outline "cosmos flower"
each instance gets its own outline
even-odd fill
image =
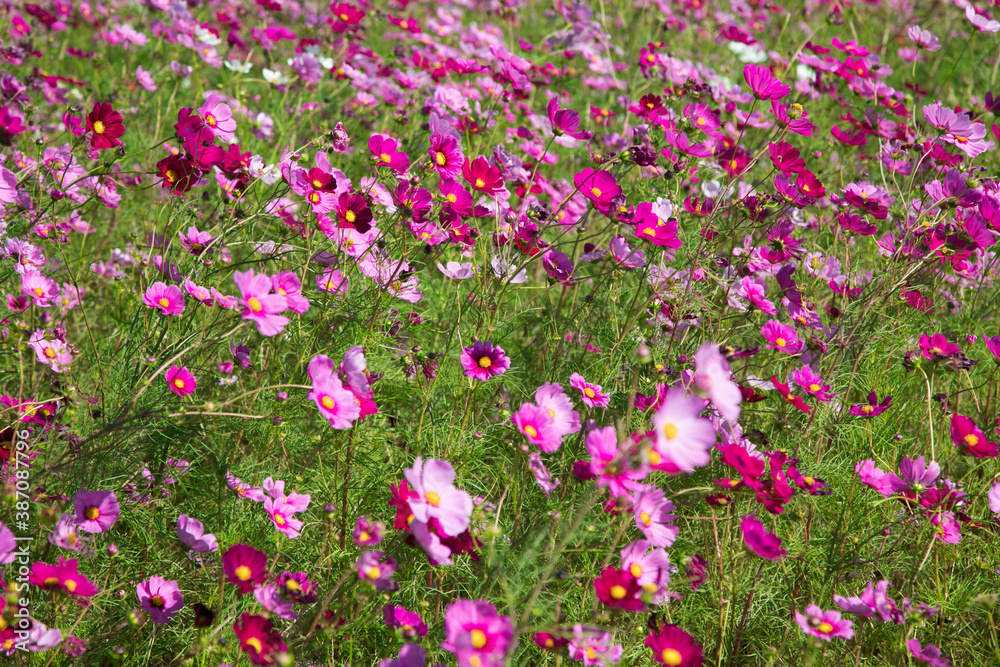
[[[242,649],[254,665],[270,665],[274,663],[274,654],[285,651],[287,647],[280,634],[274,627],[273,622],[261,616],[243,612],[241,616],[234,624],[233,628]]]
[[[461,362],[464,369],[464,375],[483,382],[493,377],[501,375],[510,368],[510,359],[505,355],[505,351],[500,347],[488,341],[476,341],[469,347],[464,348],[461,357]]]
[[[164,283],[158,281],[149,286],[144,294],[143,301],[147,307],[159,309],[164,315],[179,315],[185,311],[185,298],[183,293],[179,287],[175,285],[168,286]]]
[[[644,641],[645,645],[652,650],[655,661],[668,667],[701,667],[703,660],[703,654],[701,646],[696,643],[693,637],[678,626],[667,624],[660,628],[658,632],[647,636]]]
[[[183,597],[176,582],[167,580],[159,576],[154,576],[149,579],[140,583],[136,587],[136,592],[142,609],[148,612],[152,621],[159,624],[167,623],[178,614],[183,605]]]
[[[743,517],[740,527],[745,545],[753,552],[763,558],[770,560],[780,560],[787,552],[781,548],[781,540],[775,535],[766,531],[762,523],[753,515],[748,515]]]
[[[581,374],[577,373],[573,373],[570,379],[570,386],[581,392],[580,400],[590,408],[600,407],[606,409],[610,401],[610,397],[604,393],[601,386],[587,382]]]
[[[451,464],[444,460],[430,459],[425,463],[419,455],[414,461],[413,466],[406,470],[404,474],[414,495],[409,498],[409,507],[416,519],[426,524],[432,519],[436,519],[445,535],[458,536],[467,529],[473,508],[472,497],[466,492],[458,489],[454,486],[455,472]]]
[[[700,417],[704,404],[704,400],[688,394],[681,388],[673,387],[668,390],[653,417],[655,432],[655,449],[666,461],[681,471],[689,473],[702,466],[708,464],[711,458],[710,451],[716,441],[716,433],[710,422]]]
[[[245,594],[253,590],[255,584],[263,584],[269,576],[266,570],[267,557],[264,552],[244,544],[235,544],[227,549],[223,554],[222,559],[223,570],[227,578],[240,589],[241,594]]]
[[[791,88],[773,76],[767,67],[757,65],[749,62],[744,68],[744,78],[756,98],[760,100],[779,100],[791,93]]]
[[[257,326],[260,333],[265,336],[274,336],[282,332],[289,322],[288,318],[281,315],[289,306],[286,297],[271,292],[272,286],[272,279],[265,274],[256,274],[252,268],[244,272],[235,272],[234,281],[241,294],[240,302],[243,307],[242,315],[243,319],[253,321]]]
[[[202,117],[205,125],[218,140],[225,142],[232,142],[236,140],[235,133],[237,123],[233,116],[232,110],[229,106],[221,101],[219,95],[212,94],[207,97],[205,102],[198,110]]]
[[[91,492],[81,489],[74,495],[73,502],[79,529],[89,533],[104,533],[117,521],[121,513],[118,501],[113,491],[95,491]]]
[[[209,533],[205,533],[204,527],[201,522],[183,513],[178,519],[176,532],[179,540],[190,550],[197,553],[210,553],[218,550],[218,546],[215,536]]]
[[[192,394],[197,387],[196,377],[185,367],[175,366],[170,367],[165,374],[166,381],[170,390],[179,396],[183,397]]]
[[[496,608],[486,600],[474,600],[460,599],[450,604],[445,613],[445,641],[441,643],[442,648],[455,654],[460,666],[471,667],[478,665],[485,667],[500,667],[505,664],[505,659],[514,646],[513,626],[510,619],[497,613]]]
[[[121,114],[113,109],[111,104],[106,102],[96,103],[87,117],[86,130],[91,133],[91,147],[100,150],[107,150],[121,145],[120,137],[124,135],[125,128]]]
[[[76,559],[66,560],[60,555],[57,564],[52,565],[41,562],[36,562],[32,564],[28,581],[33,585],[46,590],[60,590],[76,597],[93,597],[98,591],[97,586],[90,582],[88,578],[77,571],[78,563]]]
[[[851,639],[854,635],[853,622],[842,618],[840,612],[834,611],[823,611],[818,605],[812,604],[805,608],[805,614],[795,611],[795,620],[804,633],[818,638],[829,643],[834,638]]]

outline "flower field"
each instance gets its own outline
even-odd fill
[[[196,0],[4,3],[0,51],[0,655],[20,665],[498,667],[567,665],[968,667],[1000,664],[1000,254],[1000,10],[983,0],[636,0],[632,2]]]

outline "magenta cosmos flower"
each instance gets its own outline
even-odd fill
[[[383,522],[376,520],[369,520],[367,516],[362,516],[357,519],[356,524],[352,533],[352,538],[357,546],[369,547],[378,545],[383,538],[385,533],[386,527]]]
[[[989,441],[985,435],[976,425],[971,418],[957,414],[953,414],[950,425],[950,433],[954,444],[961,451],[977,458],[996,457],[1000,451],[996,442]]]
[[[120,507],[115,494],[111,491],[98,491],[90,492],[82,489],[74,495],[73,501],[79,530],[90,533],[104,533],[120,518]]]
[[[655,433],[654,449],[664,459],[664,463],[670,464],[678,470],[690,473],[698,467],[708,464],[711,460],[710,451],[716,440],[715,430],[709,421],[699,416],[704,407],[704,400],[688,394],[682,388],[674,387],[668,390],[653,418]]]
[[[595,594],[602,604],[611,608],[617,608],[626,611],[641,611],[645,604],[641,598],[642,590],[636,578],[626,569],[619,569],[612,567],[606,567],[594,581]]]
[[[472,497],[466,492],[458,489],[454,486],[455,472],[450,462],[429,458],[426,464],[419,455],[415,460],[412,468],[405,470],[404,475],[409,484],[411,491],[416,494],[408,499],[410,509],[415,519],[425,524],[436,518],[445,535],[455,537],[467,530],[473,507]]]
[[[386,558],[382,551],[365,551],[357,562],[356,566],[359,579],[373,586],[378,591],[394,591],[398,589],[398,584],[391,579],[396,570],[396,562],[391,558]]]
[[[398,144],[396,140],[385,135],[375,134],[370,137],[368,145],[372,158],[376,166],[386,166],[400,173],[406,171],[410,164],[408,156],[403,152],[397,150]]]
[[[773,319],[763,325],[761,332],[764,338],[768,341],[767,348],[784,352],[791,354],[797,354],[803,350],[805,346],[804,341],[798,339],[797,331],[794,326],[782,324],[780,321]]]
[[[288,318],[281,315],[288,307],[287,298],[271,292],[272,286],[272,278],[265,274],[255,275],[255,271],[251,269],[245,272],[235,272],[234,281],[237,287],[241,292],[241,302],[244,307],[242,314],[243,319],[253,321],[257,326],[260,333],[265,336],[273,336],[281,333],[289,322]]]
[[[486,600],[457,600],[449,605],[446,611],[445,620],[446,639],[440,646],[456,655],[459,665],[478,665],[482,667],[501,667],[514,644],[513,626],[509,618],[498,614],[495,607]]]
[[[195,390],[197,386],[196,379],[186,367],[172,366],[165,374],[166,380],[171,391],[182,397],[192,394]]]
[[[758,556],[770,560],[778,560],[787,553],[781,546],[781,540],[775,535],[766,531],[762,523],[753,515],[748,515],[743,518],[740,527],[745,545]]]
[[[263,583],[267,581],[268,575],[266,568],[267,564],[267,557],[265,553],[245,544],[237,544],[228,548],[222,557],[223,570],[229,580],[237,586],[242,594],[250,592],[253,588],[255,583]]]
[[[573,373],[570,379],[570,385],[582,393],[580,400],[590,408],[600,407],[606,409],[610,401],[610,396],[604,393],[601,386],[586,381],[584,377],[578,373]]]
[[[667,499],[663,491],[656,488],[650,490],[637,495],[632,509],[636,526],[642,531],[645,538],[653,547],[671,547],[679,533],[679,528],[672,523],[677,517],[673,514],[674,506],[671,500]]]
[[[164,315],[179,315],[185,311],[185,298],[183,293],[179,287],[174,285],[167,286],[165,283],[158,281],[149,286],[146,291],[143,299],[146,306],[159,309]]]
[[[511,420],[530,443],[537,446],[543,451],[549,453],[557,451],[561,444],[562,435],[558,432],[548,409],[527,402],[522,404],[518,410],[511,415]]]
[[[791,88],[773,76],[768,68],[751,63],[744,67],[744,78],[756,98],[762,100],[773,100],[780,99],[791,93]]]
[[[464,375],[484,382],[495,376],[502,375],[510,366],[510,359],[505,355],[505,351],[500,347],[488,341],[475,341],[471,347],[464,348],[460,358],[464,369]]]
[[[695,641],[692,636],[678,626],[669,624],[662,627],[657,634],[653,634],[646,637],[644,642],[646,646],[652,650],[654,660],[669,667],[700,667],[703,661],[703,655],[702,648]]]
[[[32,564],[29,583],[45,590],[61,590],[78,597],[93,597],[98,591],[98,587],[77,571],[78,563],[76,559],[65,560],[61,555],[56,565],[37,562]]]
[[[812,604],[805,609],[805,616],[796,610],[795,617],[797,623],[804,633],[818,638],[828,642],[833,638],[851,639],[854,635],[853,622],[842,618],[841,612],[835,611],[823,611],[818,605]]]
[[[862,404],[853,404],[850,409],[850,413],[855,416],[868,417],[872,417],[880,415],[892,406],[892,398],[889,394],[879,403],[876,392],[872,391],[866,397],[868,403]]]
[[[154,576],[146,581],[139,583],[136,587],[136,592],[139,599],[141,608],[149,613],[152,621],[156,623],[168,623],[172,617],[176,615],[183,606],[183,597],[176,582],[168,580],[158,576]]]
[[[574,175],[574,185],[582,195],[594,203],[599,208],[607,208],[615,197],[619,196],[622,191],[615,178],[609,172],[587,168]]]
[[[591,132],[579,130],[580,114],[574,110],[570,109],[561,109],[559,102],[558,97],[554,97],[549,100],[547,107],[547,113],[552,129],[553,135],[558,136],[565,135],[580,140],[588,140],[593,136]]]
[[[490,165],[485,157],[480,156],[471,161],[465,159],[462,169],[463,178],[470,184],[473,189],[486,195],[493,196],[504,190],[503,176],[497,167]]]

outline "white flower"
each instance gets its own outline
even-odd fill
[[[241,63],[237,60],[228,60],[224,62],[225,67],[231,71],[245,74],[250,72],[252,69],[252,65],[249,61],[245,63]]]

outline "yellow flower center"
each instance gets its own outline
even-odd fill
[[[652,522],[651,517],[647,512],[642,512],[639,517],[642,522],[646,527],[650,526]]]
[[[535,427],[529,424],[530,425],[525,425],[524,430],[527,435],[531,438],[537,438],[538,433]]]
[[[602,193],[600,189],[596,187],[592,187],[594,188],[591,188],[591,194],[595,197],[597,198],[601,197]]]
[[[475,182],[475,186],[478,188],[483,188],[485,187],[485,183],[484,179],[480,178],[476,178]]]
[[[623,586],[619,585],[613,585],[610,590],[610,594],[613,599],[619,600],[623,599],[627,595],[627,591]]]
[[[487,644],[487,636],[481,629],[473,629],[470,633],[471,642],[474,648],[481,649]]]
[[[71,579],[67,579],[67,580],[63,582],[64,587],[71,593],[75,592],[77,586],[77,582]]]
[[[323,396],[321,400],[322,406],[328,410],[333,410],[336,404],[332,398],[328,396]]]
[[[662,650],[661,657],[665,665],[672,667],[676,667],[682,663],[683,658],[681,654],[677,649],[670,648]]]
[[[663,426],[663,432],[665,436],[668,440],[672,440],[677,437],[678,433],[677,427],[673,423],[669,423]]]
[[[151,605],[158,608],[164,606],[165,602],[163,598],[159,595],[155,595],[151,597],[150,602]]]
[[[274,518],[275,523],[279,526],[284,526],[286,522],[285,518],[280,514],[276,514],[275,513]]]
[[[449,193],[446,197],[447,202],[452,203],[452,204],[457,202],[457,197],[458,196],[453,193]]]
[[[100,515],[100,511],[98,507],[90,507],[85,510],[84,514],[86,519],[92,521],[97,519]]]
[[[95,134],[103,134],[105,130],[105,126],[103,122],[98,120],[93,123],[93,130]]]
[[[366,571],[366,575],[369,579],[376,580],[379,578],[381,573],[379,568],[376,566],[370,566]]]
[[[242,565],[236,568],[235,573],[236,577],[241,581],[247,581],[251,578],[252,573],[249,567],[244,565]]]
[[[261,312],[263,308],[261,303],[259,299],[255,297],[250,297],[247,302],[248,306],[252,312],[257,313]]]
[[[973,447],[978,444],[978,437],[973,434],[969,434],[964,436],[964,440],[968,446]]]
[[[176,388],[180,390],[182,390],[185,388],[185,384],[184,380],[180,378],[176,378],[173,383]]]
[[[379,156],[381,161],[387,163],[391,162],[391,157],[388,153],[383,153]]]
[[[643,570],[641,566],[637,563],[630,564],[629,571],[633,577],[638,578],[642,576]]]
[[[263,649],[260,639],[256,637],[252,637],[244,641],[246,645],[253,648],[258,654],[262,653]]]
[[[436,164],[439,166],[444,166],[447,161],[446,155],[442,152],[438,151],[436,154]]]
[[[586,387],[583,392],[585,396],[592,399],[594,398],[596,394],[594,390],[590,387]]]
[[[814,383],[809,385],[809,390],[813,392],[819,391],[822,387],[818,384]]]
[[[873,411],[873,406],[869,405],[865,405],[861,407],[861,411],[865,413],[865,414],[869,414]]]
[[[434,491],[430,491],[425,494],[428,505],[429,504],[434,507],[439,507],[441,500],[440,495]]]
[[[361,542],[365,542],[370,541],[371,537],[369,533],[365,531],[362,531],[359,535],[359,539]]]
[[[45,587],[56,585],[58,582],[58,578],[54,577],[48,577],[50,578],[46,578],[44,582],[43,581]]]
[[[815,479],[813,477],[809,476],[805,476],[804,475],[803,480],[809,487],[815,483]]]
[[[655,466],[660,464],[662,460],[662,456],[658,452],[654,450],[650,450],[648,456],[651,464]]]
[[[345,217],[347,221],[351,223],[355,222],[356,218],[356,213],[352,210],[347,210],[345,214]]]
[[[588,659],[592,661],[596,660],[596,651],[591,647],[586,647],[585,652]]]
[[[57,354],[55,350],[53,348],[49,347],[50,348],[45,348],[44,352],[45,356],[51,359],[51,358],[55,358]]]
[[[36,296],[41,297],[42,297],[44,291],[42,287],[37,287],[32,290]]]
[[[784,338],[778,337],[775,342],[778,347],[783,347],[785,346],[787,341]]]
[[[157,302],[160,307],[166,308],[170,306],[170,300],[165,297],[161,297]]]
[[[480,368],[489,368],[492,364],[492,359],[488,356],[484,356],[479,359],[478,364]]]
[[[831,623],[825,622],[821,622],[817,628],[820,633],[827,634],[831,633],[834,629]]]

